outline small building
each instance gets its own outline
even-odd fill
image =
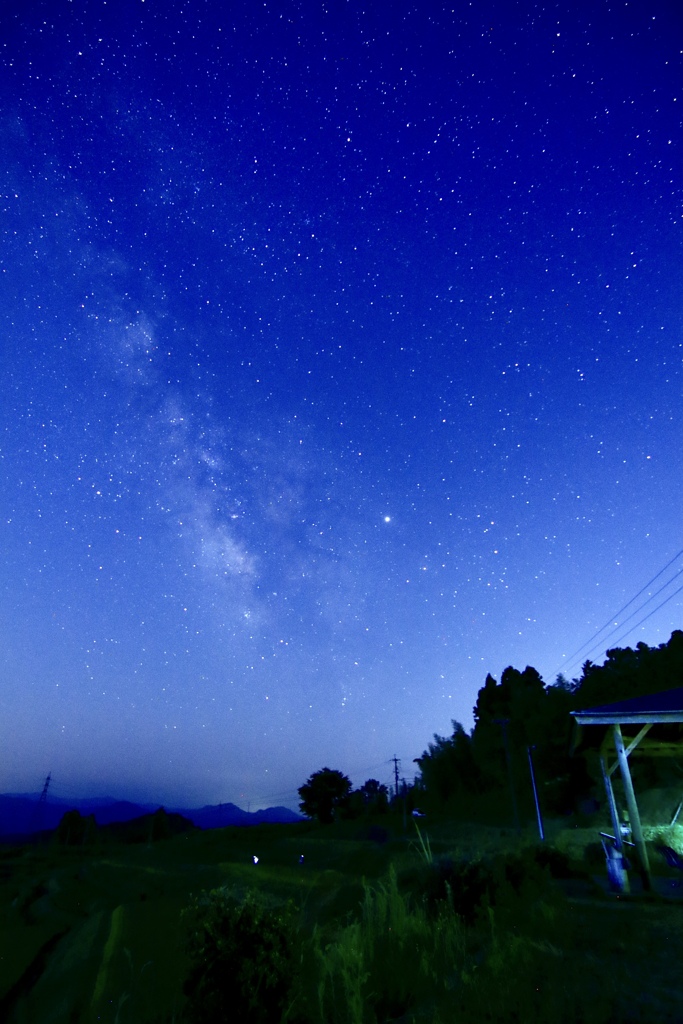
[[[629,757],[634,751],[651,756],[683,757],[683,687],[673,689],[574,712],[571,712],[579,728],[602,726],[604,733],[599,749],[599,757],[614,833],[614,842],[621,853],[624,841],[612,784],[612,774],[619,768],[623,784],[633,842],[636,850],[639,871],[645,890],[652,887],[648,856],[643,835],[641,821],[629,767]],[[678,725],[677,729],[663,728]]]

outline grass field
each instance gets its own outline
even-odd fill
[[[200,893],[226,887],[238,895],[257,888],[272,902],[294,901],[298,930],[305,942],[301,973],[287,1016],[288,1021],[361,1024],[391,1020],[440,1022],[499,1021],[683,1021],[683,995],[679,981],[683,952],[683,888],[653,852],[657,891],[651,896],[618,897],[606,891],[604,862],[595,856],[596,827],[580,829],[567,822],[550,824],[548,845],[565,852],[563,877],[501,888],[500,904],[482,905],[470,921],[458,915],[457,866],[533,845],[534,835],[464,824],[430,822],[424,830],[430,848],[384,819],[379,832],[353,822],[322,828],[309,824],[195,832],[151,845],[0,848],[0,1020],[9,1024],[54,1024],[101,1021],[105,1024],[160,1024],[185,1019],[183,984],[190,966],[184,945],[182,911]],[[428,902],[439,871],[451,880],[453,901]]]

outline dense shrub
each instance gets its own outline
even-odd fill
[[[460,860],[447,857],[435,859],[431,864],[425,864],[413,884],[432,907],[443,901],[448,901],[453,910],[469,924],[473,924],[487,907],[496,907],[499,913],[514,912],[542,901],[555,903],[561,895],[552,884],[552,877],[567,877],[570,872],[568,860],[559,850],[551,853],[542,847],[528,849],[519,854],[507,853],[471,860]]]
[[[228,889],[220,889],[199,895],[182,915],[187,937],[186,945],[192,967],[183,988],[188,1001],[184,1019],[192,1024],[219,1024],[231,1020],[252,1024],[277,1024],[285,1013],[292,989],[296,956],[299,942],[292,904],[278,905],[267,902],[263,896],[251,890],[242,896]]]
[[[564,879],[574,877],[577,873],[585,874],[571,859],[566,853],[551,845],[545,844],[534,848],[534,857],[538,865],[543,868],[547,868],[554,879]]]

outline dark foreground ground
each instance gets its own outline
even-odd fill
[[[0,847],[0,1020],[9,1024],[91,1024],[156,1024],[182,1020],[187,962],[182,939],[181,912],[193,894],[223,886],[258,887],[276,898],[292,899],[299,909],[301,928],[310,934],[315,927],[331,937],[358,912],[364,885],[380,881],[392,865],[400,878],[415,878],[425,857],[414,837],[385,824],[377,828],[350,825],[321,829],[308,824],[199,832],[153,844],[94,847]],[[559,895],[552,912],[552,929],[529,939],[524,954],[552,967],[553,976],[570,978],[573,986],[587,985],[598,1002],[608,990],[611,1002],[602,1019],[629,1022],[683,1022],[683,877],[653,857],[655,885],[653,894],[643,894],[634,879],[630,897],[609,893],[604,867],[595,856],[596,829],[577,829],[565,823],[552,829],[551,843],[569,852],[577,869],[553,881]],[[522,838],[500,829],[429,823],[431,855],[468,859],[533,841],[531,832]],[[549,976],[544,967],[537,978],[531,964],[528,984],[542,986]],[[505,1020],[523,1020],[515,1010],[513,985]],[[447,1023],[443,1018],[415,1013],[400,1018]],[[453,1020],[468,1020],[464,1008]],[[515,922],[506,922],[514,940]]]

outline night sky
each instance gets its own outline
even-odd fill
[[[674,0],[455,3],[287,0],[8,0],[0,17],[0,232],[0,790],[37,791],[52,770],[55,795],[111,795],[187,807],[228,800],[249,807],[297,803],[296,788],[322,766],[389,783],[395,753],[408,780],[433,733],[449,734],[453,718],[472,728],[472,708],[487,673],[534,665],[546,681],[579,675],[586,656],[600,663],[608,646],[664,643],[681,623],[683,567],[681,140],[683,21]]]

